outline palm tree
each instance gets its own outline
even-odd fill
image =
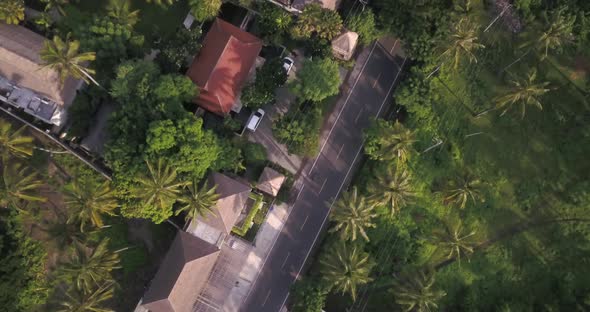
[[[94,227],[101,228],[104,224],[102,218],[102,214],[115,215],[113,211],[118,207],[118,203],[109,181],[98,183],[90,177],[84,177],[75,180],[71,183],[65,186],[63,193],[64,197],[64,202],[68,207],[70,216],[67,222],[80,224],[80,231],[83,233],[87,223],[91,223]]]
[[[0,120],[0,151],[3,160],[6,160],[8,156],[12,156],[19,157],[23,158],[32,156],[33,152],[33,139],[32,137],[21,135],[25,131],[26,125],[15,131],[14,132],[10,123],[4,120]]]
[[[371,199],[376,205],[380,205],[389,206],[392,216],[399,210],[405,206],[416,195],[412,188],[410,175],[407,170],[400,167],[390,166],[385,171],[380,171],[376,174],[375,179],[368,187],[370,193],[372,194]]]
[[[182,196],[182,188],[188,184],[183,182],[178,182],[176,170],[165,164],[162,159],[158,159],[156,166],[146,160],[148,170],[148,174],[140,174],[136,180],[138,183],[132,191],[132,196],[140,200],[143,206],[152,206],[164,210],[170,209],[173,204]]]
[[[40,53],[41,58],[45,64],[44,68],[48,68],[57,71],[61,82],[63,84],[68,76],[70,76],[76,79],[81,79],[88,83],[91,81],[97,85],[100,85],[90,76],[96,72],[82,65],[86,62],[93,61],[96,57],[94,52],[79,53],[80,42],[76,40],[70,40],[69,35],[64,42],[59,36],[54,36],[52,41],[46,40],[43,48]]]
[[[515,105],[520,105],[521,118],[524,118],[527,105],[534,106],[542,110],[543,108],[539,98],[551,90],[546,87],[550,84],[547,82],[536,82],[536,70],[534,69],[529,72],[526,79],[522,80],[515,80],[511,81],[512,89],[510,90],[504,95],[496,97],[495,101],[497,109],[503,109],[501,116],[503,115]]]
[[[452,58],[453,62],[453,68],[457,70],[461,60],[464,56],[468,59],[470,63],[477,63],[477,59],[474,53],[476,50],[486,47],[482,44],[478,43],[477,30],[478,30],[477,26],[465,19],[461,19],[459,23],[456,26],[454,34],[451,37],[450,43],[445,51],[440,55],[447,58]]]
[[[411,130],[407,129],[400,123],[397,120],[392,127],[384,128],[380,138],[381,142],[379,150],[376,153],[376,157],[380,160],[391,160],[397,158],[400,162],[405,162],[413,150],[412,147],[413,143],[417,141],[414,138],[414,134]]]
[[[28,173],[28,168],[19,163],[5,163],[2,174],[3,178],[0,182],[0,204],[2,207],[6,207],[10,206],[20,210],[24,207],[22,205],[24,201],[31,202],[45,202],[46,198],[39,196],[38,193],[39,189],[44,185],[42,181],[37,179],[36,173]]]
[[[121,24],[125,26],[130,29],[139,21],[139,10],[131,11],[130,6],[130,0],[109,0],[109,3],[107,7],[108,15],[114,19]]]
[[[474,241],[473,237],[477,231],[464,228],[460,219],[454,219],[452,220],[443,220],[443,228],[434,230],[431,240],[437,247],[442,252],[446,253],[446,259],[456,258],[460,264],[461,256],[469,257],[474,252],[474,248],[480,243]]]
[[[343,242],[339,242],[327,251],[320,260],[320,269],[323,280],[329,284],[334,286],[337,291],[349,293],[354,301],[356,298],[356,291],[358,286],[368,283],[372,280],[369,276],[371,270],[374,265],[370,260],[368,254],[362,251],[356,245],[348,245]]]
[[[530,38],[521,45],[522,48],[527,47],[535,49],[541,53],[541,61],[547,57],[550,50],[556,50],[560,49],[562,45],[572,42],[574,38],[573,31],[576,17],[573,15],[565,13],[564,8],[552,11],[550,17],[547,12],[548,11],[543,12],[543,30],[539,32],[527,33],[523,34]]]
[[[396,303],[404,307],[404,311],[428,311],[437,310],[438,306],[436,302],[447,294],[443,291],[434,289],[435,277],[434,272],[430,270],[426,271],[420,270],[396,282],[394,288],[391,289],[391,293],[394,295]]]
[[[97,287],[93,287],[90,291],[85,291],[76,287],[70,287],[64,296],[66,297],[64,301],[60,302],[61,308],[57,312],[114,312],[111,309],[99,307],[102,303],[112,298],[114,294],[114,283],[108,282]]]
[[[68,222],[66,218],[60,216],[55,220],[51,221],[48,225],[42,227],[43,231],[44,231],[48,234],[50,242],[59,250],[63,250],[72,245],[73,244],[79,244],[83,242],[85,238],[85,233],[81,232],[79,225]]]
[[[204,184],[201,188],[198,182],[195,178],[186,188],[186,193],[177,200],[182,204],[177,211],[176,216],[182,212],[186,213],[185,219],[187,223],[190,220],[194,220],[199,216],[205,217],[208,215],[213,213],[213,208],[216,204],[219,198],[219,195],[216,191],[217,186],[209,188]]]
[[[475,203],[479,200],[479,201],[483,202],[484,200],[481,193],[482,185],[483,187],[481,180],[475,176],[468,173],[463,174],[450,181],[448,189],[443,193],[445,193],[444,202],[451,202],[457,205],[463,210],[466,206],[468,201],[471,200]]]
[[[24,0],[4,0],[0,2],[0,20],[8,24],[18,24],[24,20],[25,15],[24,13],[25,9]]]
[[[352,191],[344,193],[340,199],[336,203],[331,215],[331,221],[337,222],[330,232],[340,231],[341,239],[355,241],[358,233],[367,241],[370,241],[365,231],[366,228],[375,227],[376,225],[371,220],[378,215],[374,213],[375,205],[367,202],[366,198],[358,195],[357,188],[353,187]]]
[[[109,239],[105,238],[89,253],[87,247],[79,243],[75,243],[75,251],[67,263],[64,263],[58,270],[58,276],[75,285],[77,288],[89,293],[97,286],[107,282],[112,282],[111,271],[122,267],[118,266],[120,261],[118,252],[112,252],[108,249]]]

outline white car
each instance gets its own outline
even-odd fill
[[[288,75],[294,64],[294,60],[293,59],[289,57],[285,57],[284,59],[283,57],[283,67]]]
[[[264,110],[260,109],[259,109],[251,115],[247,122],[246,127],[248,130],[252,131],[256,131],[262,119],[265,114]]]

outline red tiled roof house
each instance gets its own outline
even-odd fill
[[[199,54],[192,63],[186,74],[200,89],[200,95],[194,99],[194,103],[211,112],[221,116],[226,116],[231,111],[250,72],[255,64],[256,59],[262,48],[262,41],[250,33],[246,32],[231,24],[217,18],[206,36]]]

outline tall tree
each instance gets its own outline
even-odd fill
[[[109,283],[113,281],[111,273],[114,270],[120,268],[119,253],[110,251],[108,247],[109,239],[102,239],[96,247],[89,252],[87,247],[79,243],[75,244],[75,251],[68,261],[58,268],[58,276],[64,280],[69,282],[74,286],[87,294],[91,293],[96,287],[105,283]]]
[[[65,299],[60,302],[61,308],[56,312],[115,312],[108,308],[101,307],[104,303],[106,301],[110,299],[114,296],[114,284],[111,282],[107,282],[91,289],[90,291],[84,291],[72,285],[65,294]]]
[[[23,133],[25,131],[26,125],[15,131],[14,132],[10,123],[4,120],[0,120],[0,151],[2,159],[6,160],[8,156],[23,157],[28,157],[32,156],[33,152],[33,138],[29,136],[24,136]]]
[[[295,26],[292,30],[292,35],[298,38],[306,39],[314,37],[327,40],[331,40],[339,34],[342,30],[342,19],[336,11],[324,8],[318,3],[310,3],[305,6],[302,13],[298,17]]]
[[[576,16],[566,13],[564,6],[551,12],[543,11],[541,29],[539,32],[536,27],[530,27],[531,31],[523,33],[526,39],[527,40],[520,46],[524,48],[527,47],[537,50],[541,55],[541,59],[545,59],[550,51],[559,51],[564,44],[573,42],[574,38],[573,33]]]
[[[477,59],[475,55],[475,51],[485,47],[483,44],[477,43],[478,39],[477,35],[478,27],[465,18],[457,22],[454,32],[451,36],[450,40],[446,49],[441,56],[445,58],[449,58],[452,60],[453,68],[457,71],[462,58],[466,58],[470,62],[477,63]]]
[[[304,100],[310,100],[316,102],[322,101],[322,100],[339,92],[340,80],[338,65],[335,61],[329,58],[320,59],[306,60],[305,61],[302,68],[297,72],[297,80],[292,83],[290,88],[293,93]]]
[[[447,294],[443,291],[434,289],[435,275],[433,271],[421,271],[414,272],[397,281],[395,285],[391,290],[397,304],[404,307],[404,311],[418,311],[420,312],[436,310],[438,307],[437,301]]]
[[[24,209],[23,202],[43,202],[47,200],[38,194],[39,189],[43,186],[43,182],[37,179],[37,175],[33,172],[29,172],[28,168],[19,163],[4,163],[2,175],[2,179],[0,182],[0,205],[5,208],[8,207],[18,209]]]
[[[461,220],[456,218],[451,218],[442,221],[442,227],[434,230],[431,240],[440,252],[446,254],[445,258],[447,259],[456,258],[460,262],[462,257],[469,257],[474,251],[474,249],[479,243],[473,238],[477,231],[468,229],[464,227]]]
[[[93,226],[99,228],[103,226],[102,214],[115,215],[114,210],[118,207],[118,203],[109,181],[104,181],[100,183],[89,177],[83,177],[74,180],[73,182],[65,186],[63,194],[64,196],[64,203],[69,207],[69,215],[68,222],[73,223],[80,224],[80,231],[83,233],[88,222]]]
[[[512,88],[505,94],[495,98],[496,108],[502,110],[501,117],[514,106],[520,106],[521,118],[524,118],[527,106],[534,106],[541,110],[543,109],[542,105],[539,98],[551,90],[546,87],[550,84],[547,82],[536,82],[537,71],[534,69],[530,71],[525,79],[516,79],[511,81]]]
[[[414,132],[409,129],[405,128],[402,124],[397,121],[393,124],[381,119],[377,119],[367,131],[366,136],[365,152],[370,158],[378,160],[390,160],[397,159],[403,163],[409,158],[413,151],[413,143],[416,142]]]
[[[63,84],[68,76],[70,76],[76,79],[81,79],[88,83],[91,81],[98,85],[98,84],[91,75],[95,73],[95,71],[86,67],[85,68],[85,63],[95,60],[96,57],[94,52],[79,53],[80,42],[76,40],[70,40],[69,35],[64,42],[59,36],[54,36],[52,40],[46,40],[43,48],[39,54],[45,65],[44,67],[57,71],[62,84]]]
[[[48,239],[51,244],[58,250],[62,251],[69,247],[73,244],[77,244],[82,243],[85,239],[87,233],[80,232],[80,226],[74,223],[68,222],[66,217],[60,216],[58,215],[56,219],[49,222],[49,224],[41,226],[42,230],[48,234]]]
[[[0,2],[0,20],[8,24],[18,24],[24,20],[25,15],[24,13],[25,9],[24,0],[4,0]]]
[[[189,0],[189,5],[191,9],[191,13],[194,15],[195,19],[202,22],[213,18],[217,16],[221,7],[222,1],[220,0]]]
[[[474,203],[484,200],[481,191],[483,185],[480,179],[474,175],[467,173],[461,175],[450,181],[444,197],[445,202],[453,203],[457,205],[462,209],[464,209],[469,201],[470,200]]]
[[[216,191],[217,186],[209,187],[205,184],[200,187],[198,180],[194,179],[185,189],[185,194],[181,196],[177,199],[181,204],[176,213],[176,215],[182,212],[186,213],[185,219],[187,223],[190,220],[195,220],[198,216],[207,217],[208,215],[213,213],[213,209],[219,199],[219,195]]]
[[[372,281],[369,275],[374,263],[370,261],[369,254],[363,252],[357,245],[348,245],[343,242],[338,242],[329,249],[320,259],[320,269],[323,280],[334,287],[338,291],[350,294],[354,301],[356,299],[357,287]]]
[[[139,10],[131,11],[131,5],[130,0],[109,0],[107,8],[108,15],[118,22],[120,24],[125,26],[130,30],[139,20]]]
[[[369,184],[369,192],[372,194],[371,199],[376,205],[383,205],[389,208],[392,216],[409,202],[415,195],[415,193],[411,184],[411,178],[409,172],[405,169],[398,166],[389,166],[386,170],[378,172],[373,183]]]
[[[339,232],[342,239],[347,240],[355,241],[358,233],[367,241],[369,241],[365,229],[376,226],[372,221],[377,215],[374,211],[375,205],[368,202],[366,198],[358,194],[357,188],[353,187],[351,191],[344,193],[342,196],[334,205],[331,216],[331,221],[336,223],[330,232]]]
[[[136,184],[132,191],[132,196],[138,199],[143,209],[148,210],[155,209],[159,212],[152,218],[156,222],[162,222],[172,215],[172,206],[182,195],[182,188],[187,184],[184,182],[179,182],[177,176],[176,170],[172,168],[162,159],[158,159],[155,165],[149,161],[145,160],[148,169],[148,173],[141,173],[136,179]]]

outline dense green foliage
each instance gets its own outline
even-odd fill
[[[338,64],[333,60],[329,58],[306,60],[303,65],[303,66],[297,73],[297,80],[291,84],[290,88],[293,93],[304,100],[309,100],[317,102],[321,101],[328,97],[338,93],[340,84],[340,80]]]
[[[380,34],[377,28],[375,15],[371,9],[367,8],[366,10],[354,14],[348,17],[346,21],[346,26],[348,30],[356,32],[359,34],[359,43],[366,45],[374,40],[378,39]]]
[[[293,23],[293,16],[288,12],[270,2],[259,2],[256,7],[260,13],[260,17],[257,17],[256,22],[261,33],[263,39],[271,43],[276,44],[281,43],[284,38],[288,34]]]
[[[194,28],[188,29],[181,27],[169,38],[163,38],[156,46],[160,51],[156,57],[155,61],[159,64],[164,73],[172,73],[179,72],[187,67],[188,67],[187,60],[188,58],[196,55],[200,47],[199,40],[202,33],[200,28]]]
[[[323,311],[326,297],[328,293],[328,288],[323,282],[312,279],[297,280],[292,287],[292,294],[294,302],[293,306],[291,307],[291,311],[296,312],[319,312]]]
[[[47,255],[40,242],[34,241],[23,232],[19,227],[18,223],[13,220],[14,216],[6,218],[3,215],[0,219],[0,305],[7,311],[24,312],[33,310],[39,305],[44,304],[48,296],[48,291],[46,290],[47,282],[45,276],[45,263]]]
[[[365,309],[369,311],[428,310],[453,311],[489,311],[588,310],[590,287],[585,259],[589,257],[590,164],[586,159],[590,146],[579,143],[589,140],[590,128],[584,120],[589,116],[588,94],[589,72],[582,64],[588,61],[587,44],[589,27],[585,17],[590,9],[585,1],[546,2],[542,1],[515,1],[515,8],[508,8],[503,17],[492,23],[504,8],[495,1],[378,1],[374,5],[379,20],[390,32],[403,40],[406,51],[415,62],[394,95],[396,104],[400,105],[399,122],[378,120],[367,130],[365,151],[369,158],[353,182],[362,195],[375,200],[377,215],[372,221],[377,227],[367,229],[368,241],[361,247],[376,264],[369,276],[373,281],[361,289],[355,302],[351,296],[328,296],[325,310]],[[337,235],[329,235],[321,252],[328,255],[339,244]],[[403,154],[396,153],[401,134],[407,138]],[[325,277],[325,273],[312,270],[313,278]]]
[[[287,78],[286,72],[282,66],[282,61],[278,58],[274,58],[266,61],[256,72],[256,78],[253,84],[245,87],[242,92],[241,101],[247,106],[253,109],[259,108],[267,104],[273,103],[275,99],[275,90],[286,82]]]
[[[214,18],[218,13],[220,9],[222,2],[221,0],[188,0],[191,10],[192,15],[194,16],[197,21],[205,21]]]
[[[24,19],[25,15],[25,11],[24,0],[5,0],[0,3],[0,21],[4,22],[8,24],[18,24]]]
[[[331,40],[341,32],[342,24],[342,19],[339,14],[335,11],[321,7],[321,5],[317,3],[312,3],[305,6],[302,13],[298,17],[294,27],[292,30],[292,35],[296,38],[304,39],[317,38]]]
[[[305,107],[305,103],[293,108],[273,124],[273,134],[278,141],[286,145],[289,153],[308,156],[312,156],[316,154],[319,148],[319,132],[322,120],[322,110],[318,107]]]

